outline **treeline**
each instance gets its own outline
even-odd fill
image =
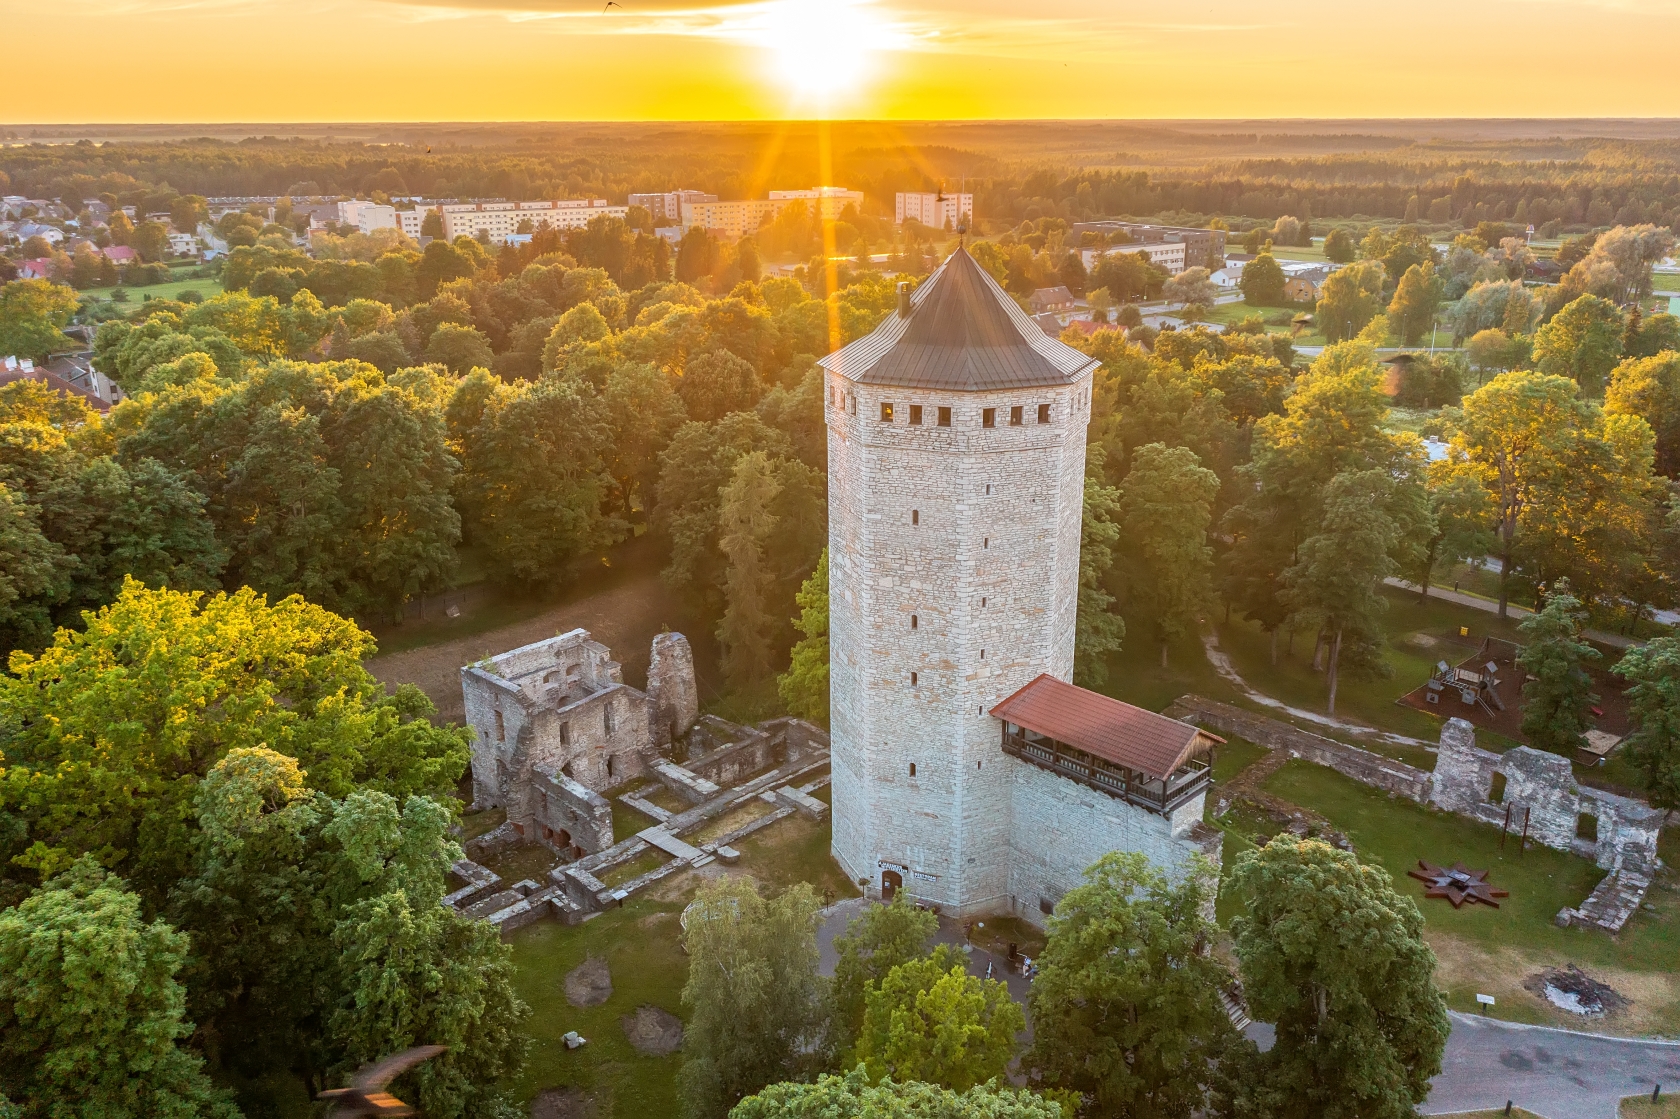
[[[991,150],[935,147],[926,151],[861,135],[835,149],[830,170],[834,180],[867,193],[872,216],[892,213],[896,191],[959,187],[974,193],[979,218],[1008,225],[1052,215],[1072,221],[1119,215],[1225,216],[1269,221],[1287,214],[1309,220],[1358,216],[1467,225],[1483,220],[1582,228],[1649,223],[1673,227],[1680,218],[1680,156],[1668,141],[1554,141],[1539,159],[1522,143],[1476,145],[1469,151],[1420,143],[1397,147],[1384,138],[1369,138],[1370,151],[1243,159],[1195,158],[1216,149],[1199,143],[1187,164],[1148,171],[1149,150],[1127,153],[1122,169],[1108,166],[1118,156],[1058,149],[1053,160],[1040,160],[1026,137],[1005,138]],[[364,194],[528,198],[599,196],[622,202],[631,192],[692,188],[730,198],[761,197],[766,188],[813,183],[819,166],[813,144],[796,138],[785,144],[754,132],[696,134],[678,146],[656,129],[608,138],[581,127],[574,134],[527,136],[466,147],[286,140],[150,142],[14,147],[0,151],[0,170],[15,192],[77,201],[104,194],[166,210],[171,192],[205,195]]]
[[[493,256],[467,239],[386,253],[353,275],[379,279],[369,298],[333,285],[347,266],[261,245],[235,251],[227,278],[241,288],[196,304],[154,300],[97,333],[98,362],[131,396],[106,417],[30,382],[0,389],[0,499],[8,503],[9,580],[0,613],[6,647],[41,648],[56,627],[111,599],[124,574],[177,589],[252,588],[275,599],[295,592],[336,611],[387,617],[409,599],[451,585],[461,542],[480,547],[496,579],[533,582],[566,579],[576,559],[650,526],[670,544],[670,580],[727,620],[726,651],[761,676],[790,641],[794,591],[813,565],[824,535],[825,453],[821,380],[811,358],[871,329],[897,298],[891,279],[865,272],[824,300],[791,279],[741,280],[719,298],[669,279],[623,290],[604,267],[585,267],[565,253],[508,250]],[[75,303],[69,292],[43,281],[18,281],[0,288],[6,339],[46,349]],[[769,520],[740,512],[763,505]]]
[[[934,941],[939,921],[900,895],[887,905],[869,906],[836,939],[833,979],[818,975],[819,899],[807,883],[764,899],[749,878],[704,885],[687,911],[683,944],[691,960],[683,1000],[690,1007],[680,1079],[684,1119],[793,1119],[809,1115],[985,1116],[997,1119],[1070,1119],[1077,1115],[1209,1116],[1215,1119],[1281,1119],[1350,1107],[1359,1114],[1407,1115],[1427,1094],[1450,1028],[1418,908],[1380,871],[1321,841],[1282,836],[1233,860],[1226,888],[1243,908],[1231,926],[1235,967],[1208,948],[1220,935],[1210,917],[1219,869],[1199,858],[1180,880],[1169,879],[1138,853],[1108,853],[1056,905],[1027,999],[1033,1026],[1030,1045],[1019,1044],[1027,1016],[1003,979],[971,975],[964,952]],[[1234,1030],[1225,1000],[1246,990],[1254,1016],[1277,1025],[1277,1042],[1264,1051]],[[1352,937],[1361,950],[1340,950]]]

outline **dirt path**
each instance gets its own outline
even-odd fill
[[[680,604],[654,573],[616,585],[583,599],[553,607],[498,628],[395,653],[379,655],[366,662],[370,672],[387,685],[414,683],[436,703],[439,721],[462,722],[464,715],[459,673],[462,665],[577,628],[587,629],[595,639],[608,646],[624,666],[625,682],[639,688],[645,683],[651,640],[667,623],[676,629],[685,613]]]

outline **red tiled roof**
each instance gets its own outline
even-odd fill
[[[1061,681],[1043,673],[992,709],[991,716],[1048,736],[1097,757],[1156,778],[1166,778],[1209,744],[1223,741],[1195,727]]]
[[[102,250],[105,255],[114,262],[137,260],[138,256],[137,252],[131,246],[109,246]]]

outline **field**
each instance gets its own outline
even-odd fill
[[[223,288],[220,280],[215,278],[200,278],[196,279],[170,279],[158,284],[147,286],[128,286],[124,288],[129,297],[127,303],[116,303],[111,305],[118,309],[130,308],[148,298],[169,300],[176,299],[185,291],[196,291],[206,299],[221,293]],[[83,300],[109,301],[115,288],[91,288],[78,293]]]

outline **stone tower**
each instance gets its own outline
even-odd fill
[[[873,332],[825,358],[829,459],[831,701],[834,855],[854,879],[886,894],[901,887],[953,914],[983,914],[1009,908],[1013,787],[1018,761],[999,750],[1000,724],[986,712],[1044,672],[1068,682],[1073,666],[1086,434],[1094,360],[1046,335],[965,251],[960,249],[913,293],[901,286],[898,311]]]

